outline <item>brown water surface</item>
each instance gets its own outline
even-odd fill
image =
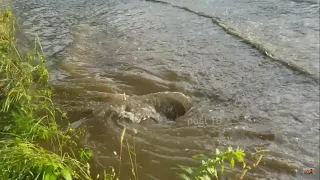
[[[52,82],[55,87],[58,102],[68,113],[74,127],[85,127],[87,133],[83,143],[91,147],[94,153],[93,172],[101,173],[102,169],[112,165],[117,168],[119,161],[120,137],[124,127],[131,146],[134,139],[137,156],[138,176],[141,180],[159,179],[164,180],[177,179],[178,165],[196,166],[198,162],[192,159],[192,155],[200,153],[208,154],[216,148],[223,149],[230,145],[252,151],[256,148],[266,148],[271,150],[263,159],[260,165],[248,174],[247,179],[314,179],[318,177],[301,175],[304,167],[315,167],[319,171],[319,35],[319,3],[311,1],[266,1],[248,2],[244,0],[238,1],[193,1],[185,0],[161,2],[135,0],[107,1],[99,0],[43,1],[13,1],[14,12],[18,17],[24,37],[32,38],[37,34],[41,40],[44,51],[49,58]],[[122,158],[121,179],[129,179],[131,175],[130,159],[126,151]],[[240,174],[228,172],[223,178],[237,179]]]

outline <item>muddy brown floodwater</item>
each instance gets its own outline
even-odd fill
[[[92,171],[97,173],[111,165],[117,168],[119,163],[120,137],[124,127],[127,127],[126,136],[130,141],[130,145],[134,140],[137,157],[138,177],[142,180],[175,180],[179,171],[178,165],[196,166],[197,162],[191,156],[200,153],[210,154],[215,148],[223,149],[230,145],[234,147],[238,146],[250,152],[257,148],[268,148],[271,152],[265,155],[260,165],[248,174],[247,179],[318,179],[319,175],[307,176],[302,174],[302,168],[315,168],[319,173],[319,5],[318,1],[263,0],[259,1],[203,0],[154,1],[132,0],[72,0],[68,1],[56,0],[37,1],[33,0],[13,0],[11,4],[20,24],[20,44],[27,44],[36,34],[40,38],[44,51],[49,59],[49,65],[58,103],[65,108],[74,127],[84,127],[87,132],[83,143],[93,149],[93,162]],[[131,179],[130,159],[126,150],[122,157],[121,179]],[[238,179],[238,171],[228,172],[221,179]]]

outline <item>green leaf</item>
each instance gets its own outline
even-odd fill
[[[55,171],[53,174],[58,177],[61,175],[61,172]]]
[[[72,180],[72,177],[70,173],[67,169],[63,169],[62,172],[62,176],[63,176],[65,180]]]
[[[219,149],[216,149],[216,155],[219,155],[220,153]]]
[[[57,180],[57,176],[53,174],[51,176],[50,174],[49,180]]]
[[[53,173],[54,169],[55,168],[51,165],[47,166],[45,169],[45,173],[50,175],[51,174]]]
[[[207,167],[207,169],[206,169],[210,174],[214,174],[216,170],[216,168],[214,167]]]
[[[230,162],[230,167],[231,169],[235,166],[234,165],[235,162],[233,157]]]
[[[50,180],[50,176],[52,176],[50,174],[46,174],[44,178],[44,180]]]
[[[35,168],[38,169],[35,171],[39,174],[42,173],[43,169],[43,166],[39,166]]]
[[[179,177],[184,180],[191,180],[189,177],[184,174],[179,174]]]
[[[194,171],[193,172],[191,175],[193,177],[200,177],[203,173],[207,173],[205,170],[205,168],[201,166],[200,168]]]
[[[189,167],[179,165],[180,168],[187,173],[191,175],[193,172],[193,170]]]
[[[214,178],[215,176],[217,180],[218,179],[218,175],[217,172],[218,174],[217,169],[214,173]]]
[[[244,158],[243,160],[244,154],[236,153],[238,154],[235,154],[238,161],[240,162],[244,162]]]
[[[206,175],[205,175],[201,177],[201,180],[211,180],[210,176]]]
[[[221,172],[223,173],[225,169],[225,167],[222,163],[221,168]]]
[[[201,154],[196,154],[198,155],[194,155],[193,158],[204,160],[206,160],[210,158],[205,155]]]

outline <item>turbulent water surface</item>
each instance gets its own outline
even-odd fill
[[[237,1],[225,0],[92,0],[45,0],[13,0],[12,7],[18,18],[21,38],[25,42],[29,42],[37,35],[41,41],[43,49],[50,60],[52,82],[55,86],[58,101],[67,110],[74,127],[86,127],[87,133],[83,143],[92,147],[94,154],[93,172],[100,173],[102,169],[112,165],[118,167],[119,160],[120,138],[123,128],[127,128],[127,137],[135,137],[130,142],[134,141],[137,156],[138,178],[147,180],[156,179],[165,180],[177,179],[178,164],[192,166],[198,165],[191,157],[199,153],[209,153],[216,148],[224,148],[230,145],[234,147],[238,146],[250,152],[257,148],[268,148],[271,152],[264,156],[260,165],[248,174],[247,179],[317,179],[316,175],[307,176],[302,174],[302,168],[319,168],[319,2],[312,0],[265,0],[255,1],[241,0]],[[129,179],[131,176],[130,161],[126,151],[122,158],[121,179]],[[239,173],[227,173],[223,178],[238,179]]]

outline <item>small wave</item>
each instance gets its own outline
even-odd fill
[[[297,3],[301,3],[314,4],[319,4],[319,1],[317,0],[290,0]]]
[[[209,18],[211,19],[213,23],[218,25],[220,27],[227,33],[235,37],[240,39],[245,43],[249,45],[253,48],[257,50],[262,54],[268,57],[272,60],[276,61],[280,63],[284,66],[292,70],[300,73],[317,81],[318,82],[319,81],[319,77],[318,76],[311,73],[306,69],[299,66],[295,63],[291,61],[283,59],[272,53],[273,52],[266,47],[260,42],[251,39],[241,34],[241,32],[234,27],[232,25],[222,21],[219,17],[208,15],[204,13],[195,11],[189,8],[188,7],[175,5],[167,2],[156,0],[146,0],[146,1],[163,4],[172,6],[172,7],[184,10],[202,17]]]
[[[14,8],[18,15],[18,25],[21,27],[23,34],[19,35],[27,39],[29,42],[33,42],[35,38],[39,38],[42,47],[45,54],[51,57],[61,55],[66,49],[73,41],[69,30],[67,21],[63,17],[59,16],[57,11],[46,4],[39,5],[31,2],[24,2],[24,8],[20,7],[14,4]],[[24,13],[20,15],[20,13]]]

